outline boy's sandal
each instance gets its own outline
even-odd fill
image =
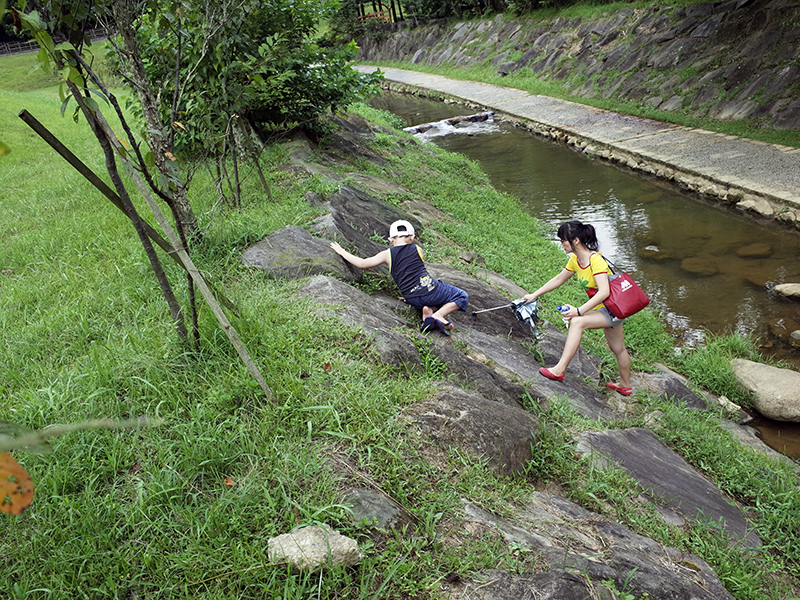
[[[606,385],[608,388],[613,390],[624,396],[630,396],[632,393],[632,387],[623,387],[619,386],[612,382],[608,382]]]
[[[441,321],[437,319],[434,319],[436,325],[439,329],[444,335],[448,336],[450,335],[450,331],[447,327],[447,325],[452,325],[449,323],[446,324]],[[449,328],[452,329],[452,326]]]
[[[420,333],[426,333],[434,329],[438,322],[434,317],[426,317],[423,321],[420,327]]]

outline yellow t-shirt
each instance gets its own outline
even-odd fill
[[[609,269],[608,264],[599,252],[595,252],[591,254],[589,264],[585,266],[580,265],[576,254],[572,253],[565,268],[570,271],[575,272],[578,280],[581,286],[590,298],[594,296],[597,292],[597,285],[595,279],[595,274],[604,273],[609,274]],[[605,305],[601,303],[598,307]]]

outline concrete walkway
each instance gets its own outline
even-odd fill
[[[521,90],[399,69],[380,67],[388,82],[438,92],[495,111],[499,115],[524,124],[535,131],[581,147],[584,151],[676,182],[702,194],[800,227],[800,149],[750,140],[616,113],[555,98],[530,94]],[[377,67],[361,65],[356,67],[360,72],[373,72]]]

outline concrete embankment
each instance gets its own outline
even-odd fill
[[[450,97],[472,106],[493,110],[501,117],[515,122],[534,132],[576,147],[586,153],[672,182],[679,186],[750,213],[800,228],[800,149],[762,142],[625,115],[550,97],[530,94],[521,90],[399,69],[381,67],[389,90],[422,92],[435,97]],[[370,73],[378,67],[361,65],[355,68]]]

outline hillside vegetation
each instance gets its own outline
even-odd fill
[[[0,420],[33,429],[96,418],[155,417],[162,425],[138,430],[77,432],[54,439],[50,454],[14,453],[36,483],[34,503],[21,517],[2,515],[5,535],[0,538],[0,588],[6,598],[383,598],[439,598],[443,579],[453,572],[465,579],[484,567],[518,572],[533,568],[536,560],[495,533],[458,536],[462,497],[500,515],[545,485],[661,541],[704,556],[736,598],[788,598],[797,594],[800,577],[796,518],[800,497],[791,472],[765,457],[739,448],[712,415],[700,415],[642,396],[641,416],[658,409],[668,414],[670,445],[753,511],[765,546],[760,552],[731,547],[704,528],[682,531],[648,522],[637,507],[635,490],[615,472],[589,471],[571,450],[571,435],[591,425],[557,402],[540,416],[550,432],[534,450],[531,471],[514,479],[498,478],[472,457],[452,452],[436,467],[396,417],[405,406],[431,396],[441,372],[432,361],[423,377],[388,368],[373,358],[363,335],[317,315],[315,304],[296,295],[300,282],[269,279],[240,265],[242,250],[285,225],[305,225],[320,212],[304,198],[309,191],[325,196],[336,188],[331,182],[286,168],[286,148],[278,142],[261,157],[274,195],[268,200],[251,173],[241,207],[219,204],[215,188],[198,173],[192,198],[205,238],[192,256],[240,309],[231,319],[276,396],[267,402],[206,308],[201,311],[201,350],[192,353],[179,343],[140,246],[127,219],[15,117],[25,107],[95,171],[102,172],[102,160],[85,125],[60,116],[57,88],[27,78],[26,58],[0,59],[0,129],[11,151],[0,160]],[[461,220],[456,227],[429,229],[428,260],[448,263],[463,249],[483,255],[488,266],[532,290],[563,264],[564,256],[545,236],[551,234],[511,198],[494,190],[474,163],[439,150],[423,151],[389,116],[360,105],[351,108],[387,129],[376,135],[375,147],[390,163],[376,175],[395,178],[410,192],[404,200],[423,199]],[[299,575],[268,561],[266,539],[313,523],[325,523],[358,540],[364,557],[356,567]],[[354,475],[378,487],[415,516],[413,531],[381,535],[353,523],[338,494],[343,479]],[[638,368],[675,359],[655,311],[631,322],[629,338]],[[752,344],[735,337],[719,342],[677,365],[710,378],[729,356],[752,356]],[[387,288],[388,281],[372,276],[364,287]],[[587,343],[600,354],[605,346],[597,335]],[[736,400],[736,390],[723,382],[720,390]],[[175,266],[167,265],[173,281],[183,276]],[[496,226],[486,229],[488,211]]]
[[[762,1],[733,3],[711,2],[676,3],[644,2],[603,4],[587,2],[563,8],[544,8],[518,15],[511,12],[463,19],[443,19],[376,26],[359,38],[361,60],[369,63],[429,72],[459,79],[484,82],[570,100],[618,112],[790,146],[800,146],[798,131],[800,120],[800,2]]]

